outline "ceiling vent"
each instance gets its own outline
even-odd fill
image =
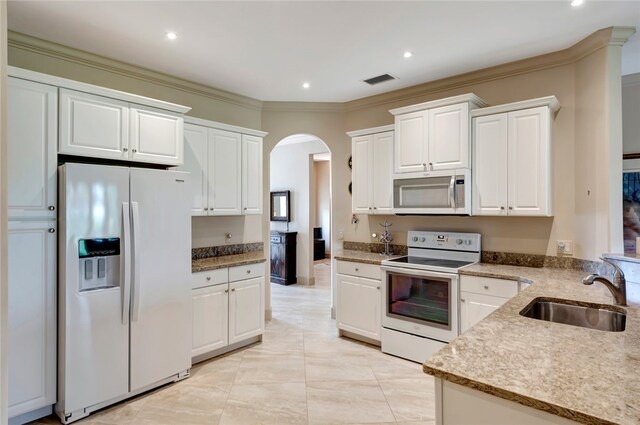
[[[388,81],[393,80],[397,79],[396,78],[388,74],[384,74],[364,80],[364,82],[372,86],[375,85]]]

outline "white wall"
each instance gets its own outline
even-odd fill
[[[228,216],[192,217],[192,248],[196,248],[214,246],[219,246],[227,244],[243,244],[262,241],[262,216],[258,215],[249,215],[245,216]],[[226,239],[225,234],[230,233],[232,238]]]
[[[312,227],[322,227],[322,237],[325,241],[325,252],[331,252],[330,229],[330,201],[331,197],[330,174],[330,161],[314,161],[315,189],[316,200],[315,223]]]
[[[315,215],[315,196],[312,184],[313,174],[312,170],[314,153],[326,152],[328,148],[321,140],[307,142],[276,146],[272,151],[270,157],[270,191],[277,191],[290,190],[291,220],[289,224],[289,231],[298,232],[297,239],[296,265],[298,282],[302,284],[313,284],[313,264],[312,260],[313,238],[313,224],[312,220]],[[270,230],[287,231],[287,223],[279,222],[270,222]]]
[[[6,113],[6,87],[7,65],[7,8],[7,3],[3,1],[0,5],[0,425],[6,424],[7,420],[8,398],[7,391],[8,387],[7,370],[7,349],[6,342],[8,337],[7,332],[7,294],[8,290],[7,269],[7,225],[6,202],[6,124],[7,120]]]

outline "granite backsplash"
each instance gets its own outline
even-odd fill
[[[227,245],[196,248],[192,248],[192,260],[230,255],[242,254],[252,252],[258,252],[263,251],[264,247],[263,242],[254,242],[256,243],[238,244],[231,244]]]

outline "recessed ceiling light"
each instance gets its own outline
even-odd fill
[[[302,86],[304,89],[308,89],[310,88],[310,84],[308,82],[304,82],[302,85]]]
[[[177,34],[175,32],[171,31],[166,33],[166,37],[170,40],[176,40],[177,38]]]
[[[404,58],[408,58],[412,57],[413,53],[409,51],[405,51],[403,55]],[[573,0],[575,1],[577,0]]]
[[[571,2],[571,6],[576,7],[582,4],[583,4],[584,0],[572,0]]]

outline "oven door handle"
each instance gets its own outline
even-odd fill
[[[428,277],[432,277],[453,278],[457,279],[459,274],[455,273],[447,273],[432,271],[402,268],[389,266],[382,266],[383,270],[395,273],[409,276]]]
[[[456,176],[452,174],[451,179],[449,185],[449,195],[451,207],[454,211],[456,207],[455,196],[455,189],[454,191],[455,186],[455,182]]]

